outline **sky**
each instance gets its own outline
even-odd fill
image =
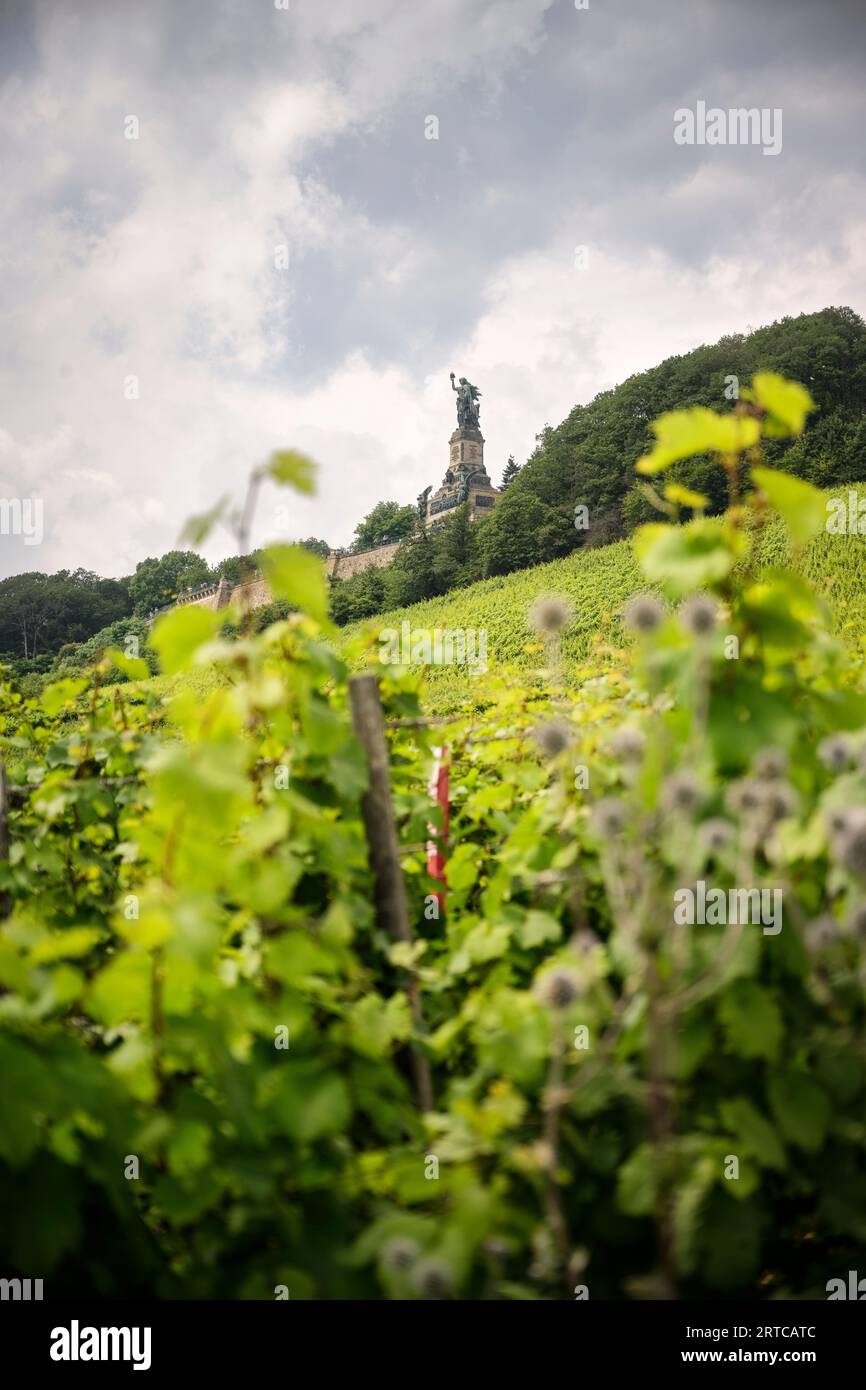
[[[576,405],[666,357],[779,318],[842,303],[866,314],[866,3],[847,0],[566,0],[17,0],[0,0],[0,499],[42,500],[42,536],[0,533],[0,575],[81,567],[117,577],[176,545],[186,519],[226,494],[241,499],[249,472],[278,448],[300,448],[318,462],[315,498],[264,489],[252,536],[256,544],[313,535],[346,546],[358,521],[381,499],[409,502],[443,477],[456,418],[450,371],[479,385],[487,469],[496,483],[510,453],[523,462],[545,423],[556,424]],[[777,123],[778,143],[678,143],[678,111],[756,107]],[[211,561],[233,552],[232,536],[218,530],[203,551]]]

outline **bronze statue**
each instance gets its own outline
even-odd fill
[[[459,377],[459,386],[455,385],[455,375],[452,370],[450,377],[452,389],[457,393],[457,407],[458,427],[480,429],[479,421],[480,409],[480,391],[464,377]]]

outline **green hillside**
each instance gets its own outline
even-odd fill
[[[652,421],[667,412],[695,406],[726,412],[734,410],[756,371],[773,371],[807,388],[815,406],[795,435],[777,435],[764,440],[765,463],[823,488],[844,488],[866,475],[866,324],[851,308],[833,308],[786,318],[746,334],[735,334],[672,357],[573,408],[560,425],[542,427],[531,455],[516,472],[490,516],[470,524],[467,507],[456,509],[441,526],[406,543],[390,566],[331,583],[331,612],[336,623],[348,625],[381,612],[433,598],[487,577],[504,575],[628,536],[639,524],[659,519],[634,473],[634,464],[652,445]],[[673,464],[667,480],[706,495],[708,512],[721,512],[727,504],[724,472],[710,453],[699,448]],[[588,529],[575,527],[575,507],[587,508]]]
[[[343,629],[340,646],[357,667],[379,652],[379,633],[390,628],[400,634],[402,624],[408,620],[411,631],[440,629],[486,631],[488,672],[530,671],[544,665],[544,652],[529,624],[528,613],[536,598],[554,593],[570,600],[575,618],[563,635],[562,650],[566,676],[575,676],[577,667],[592,652],[613,657],[625,638],[619,616],[623,602],[645,586],[629,539],[595,549],[579,551],[566,557],[507,575],[494,577],[420,603],[384,612],[375,618]],[[860,536],[822,534],[808,544],[796,566],[829,602],[836,630],[850,648],[863,650],[866,631],[866,540]],[[464,666],[429,664],[426,673],[428,707],[445,712],[472,701],[473,679]],[[790,550],[782,521],[775,519],[755,538],[752,562],[759,569],[791,562]]]

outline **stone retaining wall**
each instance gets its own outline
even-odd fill
[[[348,579],[371,567],[381,568],[392,563],[401,543],[401,541],[355,553],[331,552],[326,562],[326,573],[340,579]]]

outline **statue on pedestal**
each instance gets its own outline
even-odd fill
[[[479,429],[480,399],[481,391],[464,377],[459,377],[459,385],[455,385],[455,375],[452,370],[450,377],[452,389],[457,395],[457,409],[458,427]]]

